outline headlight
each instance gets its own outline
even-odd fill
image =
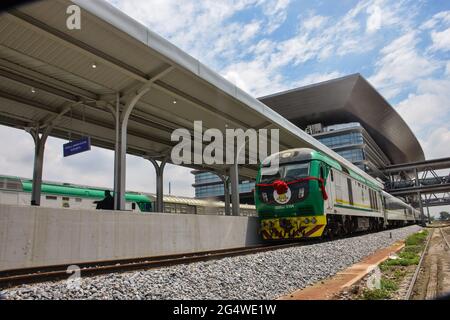
[[[313,217],[311,220],[311,222],[312,224],[316,224],[317,222],[316,218]]]
[[[270,202],[268,201],[268,197],[267,193],[263,192],[262,195],[263,201],[266,202]]]
[[[298,191],[298,197],[299,199],[304,197],[305,193],[305,188],[299,188]]]
[[[304,221],[305,224],[309,224],[309,222],[310,222],[308,218],[305,218]]]

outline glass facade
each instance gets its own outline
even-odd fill
[[[343,131],[339,133],[335,132],[328,127],[326,132],[315,136],[316,139],[333,150],[340,155],[349,161],[357,165],[364,170],[364,165],[358,164],[356,163],[366,160],[364,149],[364,138],[362,132],[356,131],[351,131],[339,129]],[[352,126],[344,128],[347,128],[355,127],[355,123],[352,123]]]
[[[316,139],[322,143],[330,148],[342,147],[343,146],[361,144],[363,143],[363,137],[361,133],[359,132],[352,132],[348,133],[345,133],[340,135],[326,136],[319,136],[315,137]]]
[[[363,149],[350,149],[348,150],[336,151],[336,153],[337,153],[343,157],[351,162],[356,162],[363,161],[364,159],[364,154]]]
[[[379,176],[381,172],[377,169],[389,163],[389,159],[385,156],[383,152],[375,143],[362,126],[358,123],[350,123],[325,127],[321,132],[314,135],[314,138],[330,148],[343,157],[348,160],[361,169],[374,176]]]
[[[211,172],[195,172],[195,182],[194,186],[195,190],[195,198],[205,198],[223,196],[224,194],[224,189],[222,180],[215,174]],[[239,188],[240,193],[248,193],[252,191],[255,187],[255,183],[250,181],[244,181],[240,183]]]
[[[197,173],[195,176],[195,184],[203,184],[217,182],[221,182],[221,180],[216,174],[209,172],[200,172],[202,173]]]
[[[224,195],[224,188],[222,182],[220,182],[220,184],[209,185],[203,186],[195,186],[195,197],[198,198],[212,197]],[[209,174],[213,175],[215,174],[211,173]]]

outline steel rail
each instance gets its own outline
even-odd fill
[[[64,264],[7,270],[0,272],[0,287],[2,289],[28,283],[40,282],[65,279],[69,277],[72,273],[67,271],[69,266],[75,266],[79,268],[80,272],[80,276],[92,276],[105,273],[131,271],[129,270],[150,269],[164,267],[180,264],[186,264],[195,262],[213,260],[241,255],[251,254],[298,246],[314,244],[322,240],[317,241],[299,242],[284,244],[260,245],[227,249],[189,253],[128,259],[109,260],[89,262]]]
[[[23,284],[49,281],[60,280],[69,278],[72,272],[68,271],[68,266],[74,266],[79,268],[81,277],[93,276],[101,274],[126,271],[151,269],[176,265],[181,264],[186,264],[203,261],[214,260],[230,257],[257,253],[292,247],[317,244],[333,240],[324,238],[315,240],[299,241],[281,244],[277,243],[257,245],[227,249],[223,249],[188,253],[124,259],[119,259],[84,262],[73,262],[66,264],[48,265],[0,271],[0,289],[4,289]],[[353,234],[333,239],[334,240],[345,238],[350,238],[372,233],[374,232],[360,232]]]
[[[418,264],[416,268],[406,294],[406,300],[411,300],[412,295],[414,287],[417,281],[418,276],[425,256],[428,249],[429,244],[433,234],[434,234],[434,228],[433,230],[428,237],[426,244],[423,250]]]
[[[449,249],[450,249],[450,245],[447,239],[447,237],[446,237],[444,232],[443,231],[444,228],[440,228],[440,231],[443,239]]]

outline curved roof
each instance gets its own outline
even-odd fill
[[[259,98],[259,100],[298,126],[304,129],[308,124],[320,123],[327,125],[350,122],[359,122],[364,127],[393,164],[425,160],[424,153],[417,139],[409,127],[391,105],[359,74],[353,74],[348,76],[303,87]]]

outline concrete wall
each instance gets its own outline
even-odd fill
[[[259,243],[257,232],[257,217],[243,217],[155,213],[145,214],[126,212],[102,211],[84,211],[73,209],[46,208],[25,206],[0,205],[0,270],[45,265],[70,263],[171,254],[237,247]]]

